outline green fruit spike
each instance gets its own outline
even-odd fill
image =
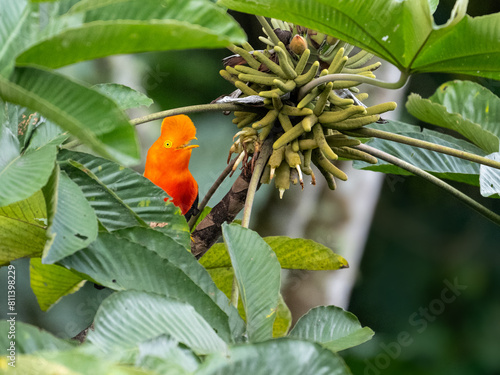
[[[287,163],[282,162],[276,171],[275,187],[279,190],[280,198],[281,199],[282,199],[284,192],[289,189],[290,185],[290,168]]]

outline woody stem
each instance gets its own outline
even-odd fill
[[[241,225],[245,228],[249,227],[251,212],[257,189],[263,172],[268,159],[272,151],[272,141],[268,138],[263,144],[254,167],[249,185],[245,203],[243,217]],[[238,305],[239,291],[236,276],[233,276],[233,283],[231,295],[231,303],[236,309]]]
[[[355,147],[361,150],[410,172],[413,174],[423,178],[432,183],[445,190],[479,213],[495,223],[495,224],[500,225],[500,215],[493,212],[460,191],[440,179],[421,169],[387,153],[365,144],[362,144]]]
[[[137,125],[148,122],[165,118],[166,117],[178,115],[182,114],[186,114],[204,112],[216,112],[233,111],[244,110],[248,107],[239,104],[231,103],[213,103],[209,104],[205,104],[182,107],[172,109],[154,113],[141,117],[129,120],[132,125]]]

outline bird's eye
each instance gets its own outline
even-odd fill
[[[172,146],[172,141],[168,140],[167,140],[163,143],[163,147],[166,148],[171,148]]]

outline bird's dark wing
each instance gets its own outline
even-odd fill
[[[197,195],[191,207],[185,215],[184,215],[187,221],[189,221],[190,218],[195,215],[199,213],[198,207],[199,195]]]

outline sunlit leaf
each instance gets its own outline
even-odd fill
[[[3,265],[13,260],[24,257],[37,257],[41,256],[46,240],[46,234],[47,216],[44,198],[42,192],[38,191],[32,196],[27,199],[20,201],[4,207],[0,207],[0,265]]]
[[[339,255],[334,253],[327,247],[312,240],[304,239],[299,238],[295,239],[283,236],[270,236],[263,238],[276,254],[278,260],[282,268],[287,269],[326,270],[334,270],[348,267],[347,261]],[[210,249],[199,261],[205,268],[210,269],[220,267],[231,267],[231,261],[224,244],[215,244]]]
[[[82,277],[63,267],[51,264],[42,264],[40,257],[30,259],[30,282],[31,288],[37,299],[39,305],[42,311],[47,311],[51,306],[55,304],[63,297],[77,291],[84,285],[85,281]]]

